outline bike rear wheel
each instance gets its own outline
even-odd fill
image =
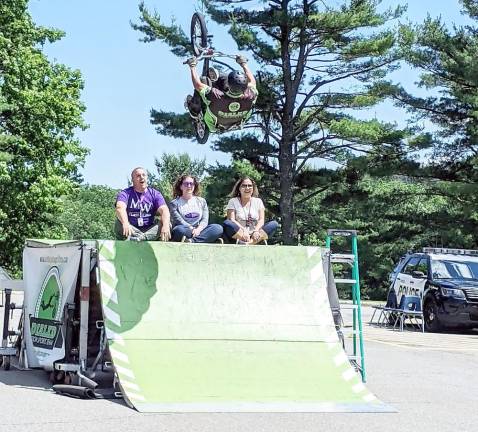
[[[190,32],[191,42],[192,48],[195,56],[199,56],[204,49],[207,48],[208,42],[208,37],[205,19],[203,15],[197,12],[192,15]]]
[[[198,119],[193,122],[193,124],[195,132],[196,140],[197,140],[199,144],[204,144],[207,142],[209,135],[209,130],[203,119]]]

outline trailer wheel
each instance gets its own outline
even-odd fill
[[[11,363],[10,358],[10,356],[2,356],[2,365],[4,370],[6,371],[10,370]]]
[[[63,384],[66,376],[64,371],[59,371],[55,370],[50,373],[49,380],[51,384]]]

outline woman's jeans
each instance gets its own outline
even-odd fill
[[[203,229],[200,234],[195,237],[192,237],[192,231],[189,227],[182,225],[176,225],[172,230],[172,241],[180,242],[184,236],[188,239],[195,243],[214,243],[217,239],[221,237],[223,233],[223,229],[221,225],[217,224],[210,224]]]
[[[236,223],[230,220],[225,220],[223,224],[224,229],[224,233],[229,242],[233,242],[233,236],[238,232],[240,228],[238,227]],[[277,229],[279,225],[276,221],[272,220],[264,224],[261,230],[265,231],[269,238],[271,237]]]

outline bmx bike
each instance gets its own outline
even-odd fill
[[[235,69],[218,58],[228,58],[235,59],[237,56],[226,54],[216,50],[212,47],[212,39],[213,35],[208,34],[204,16],[197,12],[192,15],[190,31],[190,41],[193,52],[198,62],[203,62],[200,77],[201,81],[210,87],[218,78],[216,69],[211,67],[211,63],[216,63],[231,70]],[[207,142],[210,132],[204,121],[204,109],[196,116],[191,116],[196,138],[199,143],[203,144]],[[234,126],[226,130],[227,131],[240,128]],[[220,132],[225,132],[225,129]]]

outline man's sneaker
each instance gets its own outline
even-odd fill
[[[224,244],[224,240],[222,238],[218,238],[216,241],[216,243],[223,244]]]
[[[182,243],[191,243],[193,242],[192,239],[188,238],[185,236],[183,236],[181,240]]]
[[[219,73],[218,70],[213,67],[210,67],[208,71],[208,75],[209,79],[213,82],[215,82],[217,81],[219,77]]]

